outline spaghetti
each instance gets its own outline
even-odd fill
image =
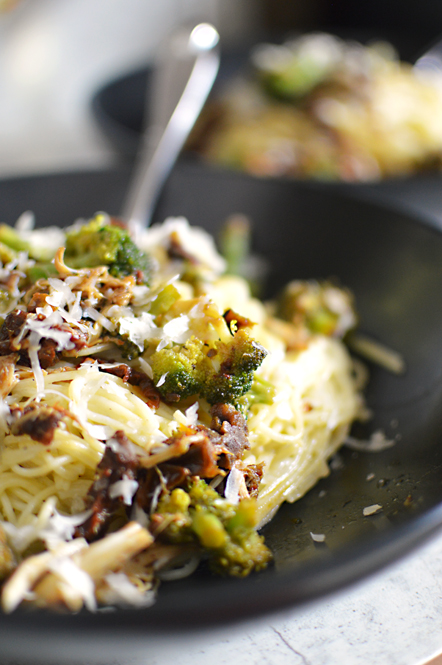
[[[25,597],[42,606],[95,607],[97,602],[141,605],[150,603],[158,574],[170,579],[195,568],[199,556],[207,557],[213,571],[241,576],[266,566],[271,556],[255,528],[269,520],[282,502],[298,500],[328,470],[327,461],[341,443],[363,407],[351,360],[339,337],[354,321],[348,294],[330,285],[292,284],[281,309],[270,308],[251,296],[245,279],[222,275],[225,265],[208,236],[178,218],[145,232],[138,240],[138,247],[104,214],[87,224],[68,230],[65,242],[70,258],[52,247],[53,263],[45,275],[43,262],[32,255],[32,232],[27,231],[28,253],[17,255],[6,245],[1,285],[3,297],[3,324],[0,330],[1,410],[0,507],[0,570],[6,579],[2,599],[4,609],[11,612]],[[77,247],[89,233],[107,241],[104,263],[75,268]],[[108,248],[116,232],[120,241],[113,255]],[[123,261],[120,247],[130,247]],[[124,534],[132,534],[129,546]]]

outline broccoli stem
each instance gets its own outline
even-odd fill
[[[153,523],[166,524],[165,528],[159,530],[158,538],[167,542],[180,543],[197,542],[206,552],[211,570],[219,574],[243,577],[255,570],[260,570],[266,567],[271,559],[270,550],[265,546],[263,538],[256,531],[257,512],[255,499],[244,499],[235,506],[222,497],[203,480],[197,478],[190,481],[186,491],[181,488],[174,489],[171,493],[162,497],[152,518]]]

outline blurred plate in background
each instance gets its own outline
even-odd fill
[[[99,126],[120,157],[131,162],[137,151],[148,99],[150,68],[141,68],[109,82],[96,92],[92,100],[92,109]],[[386,202],[391,202],[411,209],[428,213],[442,220],[442,192],[440,171],[428,171],[409,176],[390,178],[371,182],[355,183],[320,181],[321,186],[327,189],[350,190],[360,195]],[[249,51],[243,49],[236,52],[231,51],[223,55],[219,76],[215,86],[214,96],[218,96],[226,84],[245,68]],[[223,172],[224,168],[203,162],[193,153],[184,153],[181,157],[181,161],[188,162],[196,170],[200,169],[201,173],[208,169],[217,172]]]

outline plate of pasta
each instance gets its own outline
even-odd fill
[[[304,183],[258,182],[255,178],[196,173],[190,168],[177,167],[164,190],[151,228],[131,233],[116,215],[128,178],[128,170],[64,174],[0,182],[0,228],[2,323],[0,330],[1,413],[0,506],[0,564],[2,575],[0,635],[8,655],[30,658],[29,640],[20,642],[19,635],[31,636],[49,659],[74,651],[81,630],[83,644],[102,644],[104,654],[127,653],[129,634],[143,640],[155,626],[164,630],[249,617],[326,595],[389,563],[435,531],[440,525],[440,401],[442,397],[442,315],[435,303],[442,286],[442,237],[434,221]]]
[[[372,35],[361,42],[355,34],[346,39],[330,33],[316,31],[312,33],[289,35],[283,40],[274,40],[223,54],[219,76],[212,94],[186,146],[183,157],[197,160],[206,167],[247,172],[257,177],[269,177],[319,180],[323,183],[374,183],[440,172],[442,137],[437,119],[442,105],[440,72],[435,69],[424,71],[401,59],[394,44]],[[107,83],[93,96],[92,107],[103,132],[124,156],[135,156],[149,99],[150,69],[145,67]]]

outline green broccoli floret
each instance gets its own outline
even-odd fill
[[[221,254],[222,254],[226,261],[226,273],[246,277],[244,274],[247,263],[251,253],[251,224],[247,217],[243,215],[233,215],[226,220],[222,228],[219,240]]]
[[[27,252],[30,258],[44,263],[53,260],[53,252],[51,248],[42,247],[41,245],[36,246],[24,239],[16,229],[5,224],[0,224],[0,243],[2,246],[2,255],[7,251],[12,252],[13,256],[17,256],[19,252]]]
[[[247,414],[251,407],[255,404],[272,404],[276,391],[275,386],[271,383],[260,377],[255,376],[252,383],[251,389],[247,392],[236,401],[236,406],[242,413]]]
[[[328,80],[336,67],[332,60],[321,57],[322,48],[304,50],[295,48],[290,55],[287,44],[280,47],[272,47],[273,54],[279,52],[283,57],[266,59],[264,67],[262,61],[257,67],[256,72],[263,90],[272,97],[286,101],[296,101],[312,92],[316,87]]]
[[[286,286],[279,299],[276,312],[279,317],[299,327],[302,326],[311,332],[330,336],[343,337],[350,329],[354,328],[357,322],[357,317],[354,307],[352,293],[327,282],[303,281],[293,281]]]
[[[131,239],[127,230],[116,225],[107,224],[105,215],[98,214],[88,223],[67,233],[66,240],[66,249],[64,257],[67,264],[75,269],[102,266],[107,266],[110,274],[116,277],[122,277],[141,272],[143,276],[141,282],[148,283],[152,267],[150,257],[140,250]]]
[[[0,241],[0,260],[5,266],[16,258],[18,253],[14,250],[4,243]]]
[[[220,252],[226,261],[226,274],[240,276],[248,282],[252,295],[259,296],[262,290],[268,271],[268,267],[266,259],[252,251],[252,229],[250,221],[246,216],[240,214],[236,214],[229,217],[223,225],[219,239]]]
[[[261,345],[252,339],[244,329],[240,329],[228,342],[216,342],[210,346],[193,335],[184,345],[157,351],[148,359],[152,368],[154,381],[165,400],[176,401],[194,395],[205,398],[210,404],[223,403],[232,403],[251,388],[254,373],[260,365],[267,353]]]
[[[0,227],[0,262],[5,266],[18,258],[20,252],[26,251],[29,257],[35,260],[25,268],[26,280],[20,282],[20,288],[30,283],[34,283],[39,279],[48,277],[57,274],[56,267],[48,260],[52,258],[49,251],[39,248],[35,249],[28,242],[23,240],[17,232],[12,228],[2,224]],[[43,260],[38,261],[39,257]]]
[[[24,240],[17,231],[13,228],[6,224],[0,224],[0,242],[5,246],[12,250],[16,253],[23,251],[30,253],[32,248],[30,243]]]
[[[243,577],[253,571],[265,568],[271,559],[271,553],[264,543],[264,539],[256,532],[256,501],[252,499],[245,499],[235,506],[222,497],[202,479],[191,482],[187,492],[179,487],[160,499],[152,522],[167,527],[159,529],[159,539],[176,544],[194,542],[199,543],[207,553],[210,567],[215,573]]]

